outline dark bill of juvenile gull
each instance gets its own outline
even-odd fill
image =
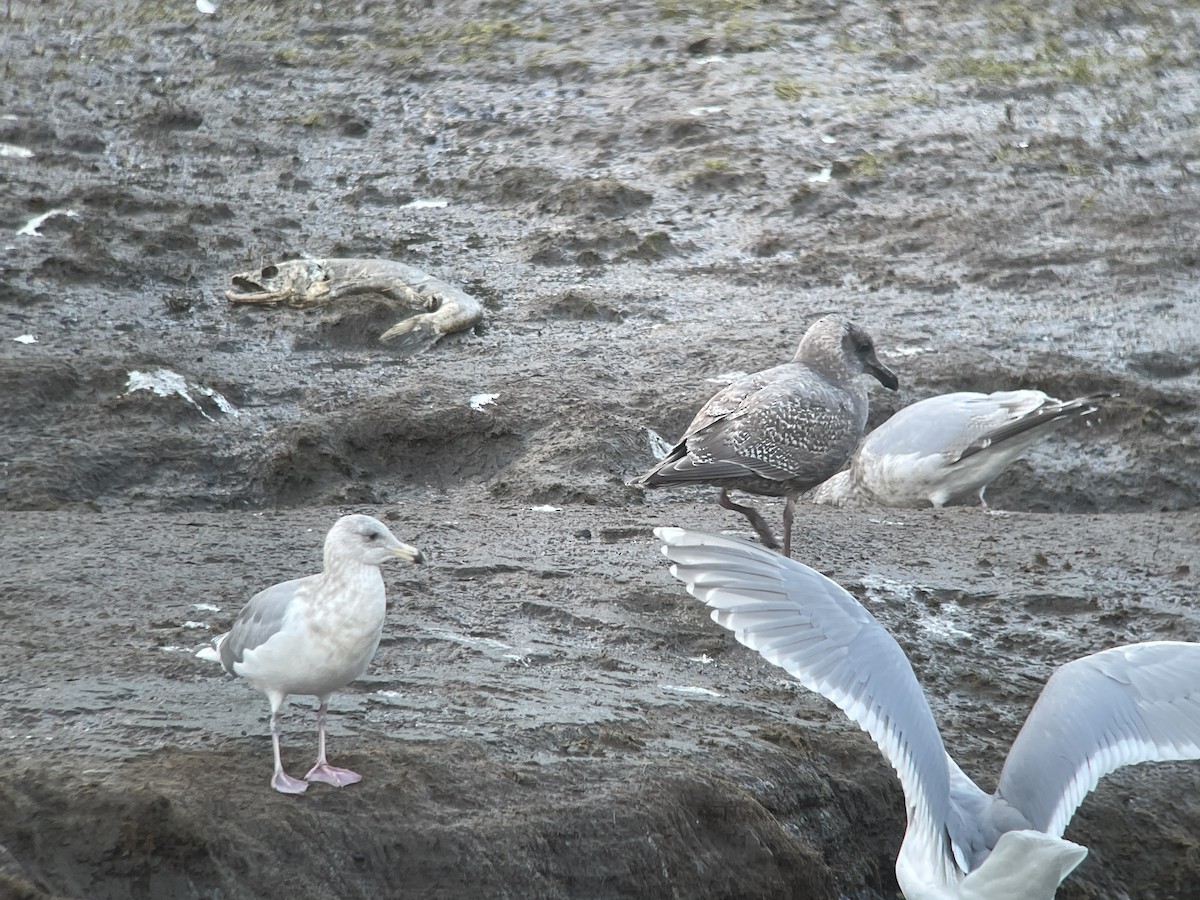
[[[324,569],[321,573],[277,584],[253,596],[230,630],[196,655],[220,662],[229,673],[243,677],[269,698],[274,759],[273,788],[284,793],[303,793],[314,780],[340,787],[360,781],[362,776],[350,770],[329,765],[326,756],[326,715],[329,696],[363,674],[379,646],[386,612],[385,588],[379,566],[395,557],[417,563],[425,562],[421,551],[398,540],[382,522],[367,515],[351,515],[340,518],[328,532],[324,545]],[[287,696],[294,694],[317,697],[318,754],[314,765],[302,781],[285,773],[281,760],[278,713]]]
[[[1068,421],[1096,413],[1100,401],[1116,395],[1099,394],[1062,401],[1034,389],[991,393],[957,392],[925,399],[903,408],[864,438],[845,470],[834,475],[807,495],[815,503],[840,506],[875,504],[896,507],[942,506],[951,500],[974,492],[986,509],[985,491],[989,483],[1030,447]]]
[[[834,703],[872,737],[900,778],[909,820],[896,865],[897,880],[907,900],[1052,900],[1061,881],[1086,857],[1086,848],[1061,837],[1081,801],[1107,773],[1143,761],[1200,759],[1200,644],[1161,641],[1115,647],[1064,664],[1051,675],[1010,750],[993,794],[984,793],[948,756],[926,698],[902,649],[874,617],[840,586],[814,570],[745,541],[676,528],[658,528],[673,573],[695,597],[713,609],[712,618],[744,644]]]
[[[858,376],[868,373],[890,390],[899,387],[895,374],[878,360],[871,336],[841,316],[829,315],[815,321],[804,335],[792,361],[738,379],[709,399],[695,416],[684,435],[655,468],[631,482],[647,488],[706,483],[720,487],[719,505],[746,516],[766,546],[778,549],[779,542],[756,509],[733,502],[728,493],[731,488],[764,496],[785,496],[783,553],[789,556],[796,498],[838,472],[862,437],[868,414],[868,393]]]

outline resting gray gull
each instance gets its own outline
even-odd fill
[[[685,433],[657,467],[632,482],[648,488],[686,484],[712,484],[720,487],[719,504],[747,517],[766,546],[777,549],[780,545],[757,510],[733,502],[727,493],[732,488],[759,495],[785,496],[783,553],[789,556],[796,497],[832,476],[842,466],[863,435],[868,412],[867,390],[857,377],[868,372],[890,390],[899,387],[896,375],[878,360],[873,341],[865,331],[838,315],[828,315],[815,321],[805,333],[791,362],[739,378],[708,400],[692,420]]]
[[[250,599],[230,631],[214,639],[212,647],[203,649],[196,655],[220,662],[229,673],[243,677],[269,698],[274,756],[273,788],[284,793],[304,793],[308,782],[322,782],[341,787],[361,780],[359,773],[329,765],[326,756],[325,723],[329,696],[363,674],[380,642],[386,609],[385,588],[379,565],[396,557],[418,563],[425,561],[421,551],[398,540],[381,521],[366,515],[342,516],[328,532],[324,545],[324,572],[270,586]],[[302,781],[286,774],[281,763],[278,712],[287,697],[293,694],[317,697],[318,753],[315,764]]]
[[[1145,761],[1200,759],[1200,643],[1157,641],[1115,647],[1067,663],[1053,672],[1012,746],[992,795],[981,790],[946,753],[930,708],[903,650],[873,616],[839,585],[810,568],[745,541],[675,528],[658,528],[673,573],[695,597],[713,608],[712,618],[744,644],[834,703],[874,739],[901,781],[909,821],[896,864],[897,880],[907,900],[1051,900],[1062,880],[1085,858],[1088,849],[1061,837],[1077,807],[1103,776],[1121,767]]]
[[[1097,411],[1096,403],[1113,395],[1101,394],[1062,401],[1034,389],[990,393],[959,392],[932,397],[907,406],[866,436],[851,458],[850,466],[810,492],[810,500],[827,505],[848,506],[869,503],[897,507],[921,506],[928,502],[939,508],[955,497],[974,492],[987,509],[984,494],[989,483],[1031,446],[1071,418],[1081,418]]]

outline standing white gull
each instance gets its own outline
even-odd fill
[[[1097,411],[1096,403],[1113,395],[1100,394],[1063,401],[1033,389],[990,393],[959,392],[931,397],[903,408],[867,435],[851,458],[850,465],[813,490],[808,496],[815,503],[843,506],[871,503],[896,507],[915,507],[929,503],[939,508],[953,498],[975,492],[986,509],[984,494],[989,483],[1031,446],[1071,418],[1081,418]]]
[[[325,722],[329,695],[362,675],[380,643],[386,610],[385,586],[378,566],[395,557],[418,563],[425,561],[421,551],[399,541],[381,521],[366,515],[348,515],[338,520],[328,533],[324,545],[324,572],[274,585],[253,596],[229,631],[213,640],[213,647],[201,649],[197,656],[220,662],[230,674],[242,676],[266,695],[270,703],[274,764],[272,787],[283,793],[301,793],[307,789],[307,782],[318,781],[341,787],[361,780],[359,773],[329,765],[326,756]],[[315,696],[318,700],[318,754],[315,764],[302,781],[286,774],[281,763],[278,714],[285,699],[291,694]]]
[[[981,790],[946,753],[926,698],[901,647],[848,592],[813,569],[743,541],[675,528],[658,528],[673,573],[695,597],[713,608],[712,618],[744,644],[834,703],[874,739],[900,778],[909,822],[896,864],[897,880],[907,900],[1052,900],[1061,881],[1085,858],[1088,849],[1060,837],[1078,806],[1103,776],[1123,766],[1150,760],[1200,759],[1200,643],[1150,642],[1112,648],[1066,663],[1052,674],[1010,750],[993,795]]]
[[[766,496],[785,496],[783,553],[789,556],[796,497],[832,476],[844,463],[862,437],[868,413],[867,390],[857,377],[869,373],[890,390],[899,387],[895,374],[878,360],[872,339],[866,332],[840,316],[829,315],[815,321],[804,335],[792,361],[738,379],[709,399],[695,416],[684,435],[655,468],[632,482],[648,488],[686,484],[712,484],[720,487],[719,504],[748,518],[765,545],[774,549],[780,545],[756,509],[732,502],[727,493],[731,488]]]

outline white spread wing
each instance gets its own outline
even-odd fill
[[[659,528],[654,533],[664,542],[663,553],[672,561],[671,571],[695,597],[713,608],[712,618],[770,662],[785,669],[805,686],[832,701],[874,739],[902,781],[911,830],[921,831],[947,865],[953,865],[946,827],[950,809],[949,774],[944,747],[927,701],[903,650],[870,613],[847,591],[815,570],[751,543],[677,528]]]

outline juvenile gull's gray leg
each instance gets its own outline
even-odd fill
[[[791,539],[796,503],[796,499],[794,495],[789,495],[786,501],[783,516],[784,529],[785,533],[784,535],[783,556],[791,558]]]
[[[729,498],[727,489],[722,488],[718,500],[719,506],[740,513],[748,519],[758,534],[764,545],[771,549],[779,549],[780,545],[762,516],[753,507],[737,504]]]

